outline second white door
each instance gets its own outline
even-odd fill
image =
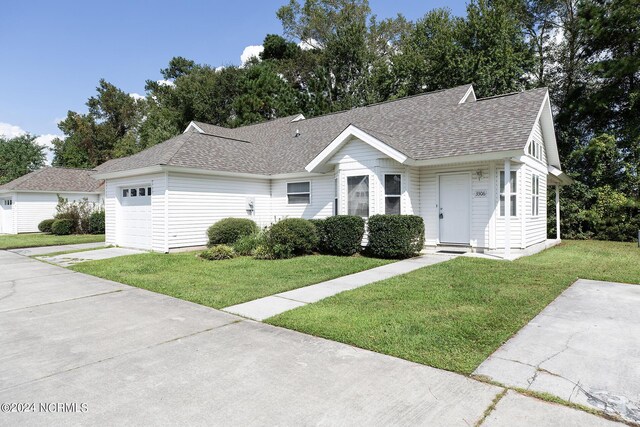
[[[439,218],[440,242],[444,243],[463,244],[468,245],[470,241],[470,178],[468,174],[448,174],[440,176],[439,183]]]

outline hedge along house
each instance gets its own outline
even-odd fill
[[[104,187],[103,181],[93,178],[91,170],[51,167],[44,167],[0,186],[0,234],[11,234],[38,232],[38,224],[43,220],[53,218],[58,202],[58,195],[71,201],[77,201],[85,199],[95,203],[101,203],[103,199]]]
[[[472,85],[468,85],[307,119],[299,115],[232,129],[192,121],[183,134],[129,157],[111,160],[98,167],[95,177],[106,180],[106,243],[165,252],[172,249],[205,245],[207,226],[225,217],[251,218],[263,227],[285,217],[321,218],[337,214],[349,214],[367,217],[376,214],[415,214],[425,218],[426,245],[436,249],[453,247],[469,251],[509,253],[543,247],[547,239],[547,187],[571,183],[561,171],[547,89],[541,89],[477,100]]]

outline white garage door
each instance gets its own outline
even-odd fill
[[[126,187],[120,189],[120,214],[117,222],[118,232],[117,245],[125,247],[144,249],[152,249],[152,222],[151,199],[151,185],[146,186]]]

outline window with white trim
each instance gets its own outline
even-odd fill
[[[287,196],[288,204],[292,205],[295,204],[310,204],[310,182],[297,182],[287,183]]]
[[[368,174],[363,176],[353,176],[347,177],[348,209],[348,214],[353,215],[360,216],[365,218],[369,217],[369,178]]]
[[[384,174],[385,196],[385,214],[401,214],[401,174]]]
[[[11,206],[12,204],[12,199],[5,199],[3,203],[5,207],[6,206]]]
[[[541,142],[536,140],[532,140],[529,144],[528,150],[528,154],[533,157],[537,159],[542,161],[543,155],[543,147]]]
[[[539,216],[540,182],[539,184],[540,177],[534,174],[532,177],[532,186],[531,207],[532,205],[531,214],[533,216]]]
[[[517,216],[517,171],[511,171],[511,183],[510,206],[511,216],[513,217]],[[500,199],[499,216],[504,217],[505,215],[505,175],[504,171],[500,171]]]

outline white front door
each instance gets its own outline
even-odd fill
[[[119,216],[117,219],[117,243],[119,246],[142,249],[152,249],[152,215],[150,191],[151,185],[140,186],[120,188],[120,203]]]
[[[470,242],[470,176],[467,174],[446,174],[439,177],[439,217],[440,243],[444,243],[463,244],[468,245]]]
[[[12,201],[11,197],[6,199],[0,199],[0,233],[13,233],[13,218]]]

